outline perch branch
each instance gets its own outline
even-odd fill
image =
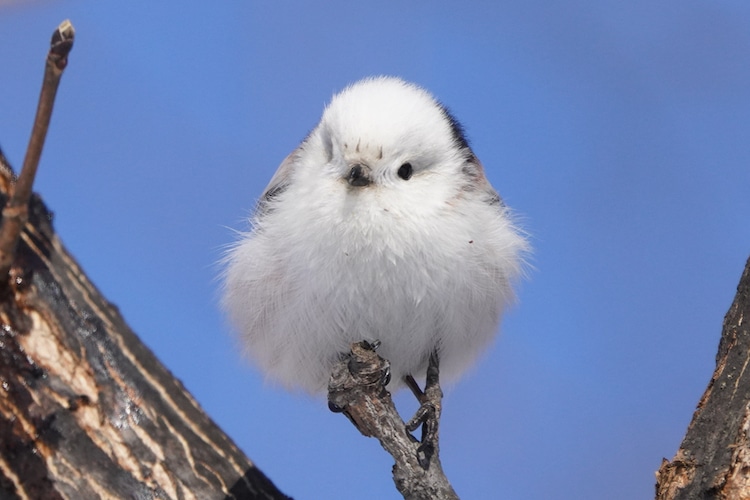
[[[376,347],[367,342],[360,342],[352,345],[350,353],[334,366],[329,384],[329,406],[332,411],[343,412],[364,436],[377,438],[382,446],[394,459],[393,478],[399,492],[408,500],[429,499],[445,500],[458,498],[442,469],[436,444],[429,461],[419,460],[422,454],[421,445],[407,430],[406,425],[396,410],[390,394],[385,388],[389,373],[389,363],[374,352]]]

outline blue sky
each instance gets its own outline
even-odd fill
[[[650,498],[659,461],[673,456],[712,372],[723,318],[750,250],[750,5],[745,1],[523,2],[383,2],[367,5],[351,2],[115,2],[50,1],[1,3],[0,145],[16,168],[21,165],[33,118],[49,36],[60,21],[69,17],[77,28],[76,44],[62,82],[35,188],[55,213],[55,226],[65,244],[109,300],[119,306],[127,321],[215,420],[283,491],[298,498],[333,498],[352,487],[374,499],[399,498],[390,478],[391,459],[374,440],[361,437],[343,416],[329,413],[324,401],[275,388],[239,357],[236,343],[218,308],[217,262],[278,165],[315,124],[331,94],[365,75],[395,74],[431,89],[462,121],[493,185],[520,215],[534,246],[533,269],[519,291],[520,302],[504,320],[502,334],[470,373],[447,391],[441,430],[442,459],[449,478],[462,498],[549,499]],[[396,401],[406,415],[416,407],[406,393]]]

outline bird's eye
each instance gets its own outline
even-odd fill
[[[411,178],[413,171],[411,164],[407,162],[407,163],[402,164],[399,168],[397,173],[399,177],[403,179],[403,180],[407,180]]]

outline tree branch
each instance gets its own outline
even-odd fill
[[[37,117],[21,175],[15,183],[13,173],[0,150],[0,204],[8,203],[2,214],[0,260],[4,268],[0,281],[4,289],[0,296],[0,498],[6,499],[169,498],[282,500],[287,499],[213,422],[181,384],[128,327],[118,310],[100,294],[59,240],[52,227],[52,216],[37,195],[32,195],[32,186],[59,81],[72,40],[73,26],[62,22],[52,40]]]
[[[705,392],[699,402],[682,444],[671,462],[665,459],[657,473],[656,500],[686,500],[700,498],[733,499],[750,498],[750,368],[750,282],[750,262],[749,258],[739,283],[734,301],[725,317],[716,362],[716,368]]]
[[[458,499],[441,466],[437,445],[428,461],[420,460],[420,443],[407,430],[406,425],[396,410],[391,397],[385,387],[389,373],[389,362],[378,356],[370,342],[360,342],[352,345],[350,354],[334,366],[329,385],[329,406],[332,411],[343,412],[364,436],[377,438],[382,446],[395,460],[393,478],[399,492],[408,500],[426,499],[449,500]],[[435,443],[437,443],[437,429],[435,429]]]

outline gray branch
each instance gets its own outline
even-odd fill
[[[408,500],[451,500],[459,499],[444,473],[440,462],[438,446],[433,451],[429,461],[420,460],[420,443],[407,431],[407,427],[397,411],[391,397],[384,384],[388,371],[389,363],[378,355],[368,342],[352,344],[351,353],[334,367],[329,385],[329,407],[334,411],[343,412],[363,435],[377,438],[382,446],[394,459],[393,478],[399,492]]]

